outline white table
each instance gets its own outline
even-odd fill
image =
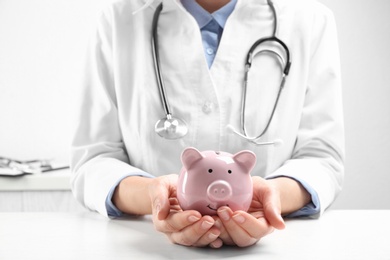
[[[4,260],[13,259],[111,259],[216,259],[220,258],[239,259],[368,259],[390,259],[390,210],[364,211],[350,211],[332,210],[325,213],[320,220],[288,220],[286,229],[282,231],[276,231],[263,239],[257,244],[248,248],[224,247],[220,249],[202,248],[192,248],[171,244],[165,236],[155,231],[149,216],[110,220],[92,212],[76,213],[0,213],[0,259]]]

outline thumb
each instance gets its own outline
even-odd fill
[[[280,230],[285,228],[285,223],[280,213],[280,210],[278,210],[274,208],[266,208],[264,209],[265,213],[265,216],[266,218],[273,227]]]
[[[280,198],[279,194],[275,188],[269,187],[269,188],[263,195],[263,201],[264,213],[267,220],[273,227],[280,230],[285,228],[285,223],[281,215],[281,211]]]
[[[149,193],[150,198],[151,202],[152,213],[155,218],[156,216],[158,220],[162,220],[166,219],[170,211],[170,204],[169,199],[172,188],[172,183],[169,177],[164,176],[162,177],[156,178],[152,185],[150,186]]]

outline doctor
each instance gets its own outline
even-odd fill
[[[254,244],[274,229],[284,229],[283,216],[320,216],[341,190],[343,179],[344,144],[339,59],[335,25],[332,13],[319,3],[309,0],[219,0],[163,0],[160,13],[160,1],[139,1],[119,0],[112,3],[102,12],[89,49],[82,87],[82,95],[72,147],[72,188],[75,196],[85,207],[111,217],[119,217],[123,214],[152,214],[156,229],[166,234],[172,242],[190,246],[208,246],[219,248],[224,244],[244,247]],[[175,193],[177,174],[181,167],[180,154],[189,145],[201,150],[218,150],[233,153],[246,149],[256,152],[258,161],[253,171],[254,199],[248,212],[233,212],[227,207],[218,208],[218,217],[202,216],[196,211],[181,211],[177,204]],[[181,129],[181,121],[186,127],[179,137],[157,133],[161,117]],[[257,40],[272,37],[254,48],[247,67],[248,52]],[[157,53],[152,52],[152,42]]]

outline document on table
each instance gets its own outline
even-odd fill
[[[6,168],[0,167],[0,176],[8,176],[12,177],[21,176],[27,174],[32,174],[30,173],[24,172],[17,169]]]
[[[37,174],[54,171],[69,168],[69,167],[66,163],[53,162],[50,160],[38,160],[20,161],[2,157],[0,157],[0,176],[4,176],[13,177],[22,176],[28,174]]]

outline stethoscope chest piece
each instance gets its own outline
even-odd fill
[[[167,117],[161,119],[156,122],[155,127],[155,132],[160,136],[166,139],[173,140],[178,139],[183,137],[187,134],[188,130],[186,123],[182,120],[178,118],[175,118],[168,114]]]

